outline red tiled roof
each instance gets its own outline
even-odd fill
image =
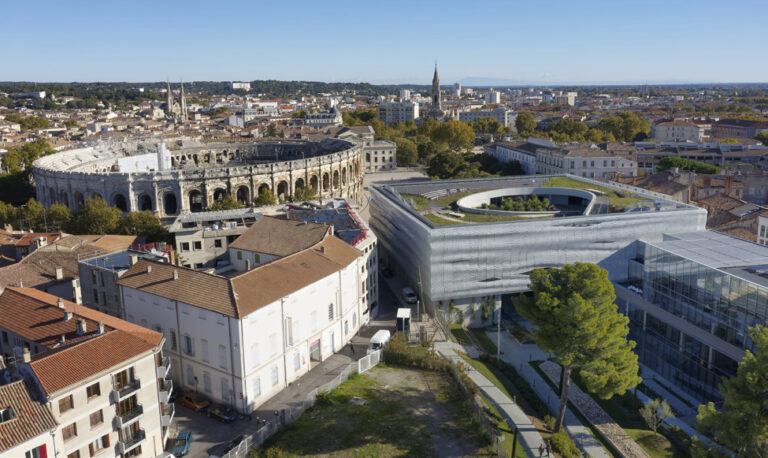
[[[160,345],[163,340],[162,334],[126,321],[68,301],[62,301],[64,308],[58,306],[59,297],[31,288],[9,288],[0,295],[0,327],[8,330],[40,344],[49,350],[35,355],[29,364],[44,391],[50,394],[88,377],[116,366],[128,359]],[[86,320],[87,333],[77,335],[77,318]],[[102,335],[98,333],[98,321],[104,322],[105,331]],[[70,320],[64,320],[66,310],[74,313]],[[65,345],[57,346],[61,335],[65,335]]]
[[[47,243],[52,243],[52,242],[61,238],[61,233],[29,233],[22,236],[15,244],[17,246],[29,246],[32,240],[39,237],[44,237],[47,239]]]
[[[36,389],[30,380],[20,380],[0,387],[0,409],[11,408],[14,418],[8,421],[0,422],[0,453],[27,441],[42,434],[48,434],[57,424],[50,410],[37,397]]]

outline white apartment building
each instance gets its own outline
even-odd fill
[[[337,138],[354,141],[359,141],[363,143],[364,157],[364,170],[369,173],[373,172],[391,170],[397,168],[397,147],[396,143],[388,140],[376,140],[374,136],[375,132],[371,126],[344,127],[334,136]]]
[[[690,142],[699,143],[705,140],[707,130],[711,129],[711,125],[707,124],[700,124],[685,120],[662,120],[654,122],[651,127],[651,137],[663,142]]]
[[[635,176],[637,172],[637,162],[626,157],[617,155],[611,152],[591,146],[581,146],[574,148],[557,149],[537,148],[536,153],[536,174],[553,174],[566,173],[583,177],[603,179],[618,172],[627,176]]]
[[[411,91],[408,89],[400,89],[399,93],[399,97],[401,101],[409,101],[411,98]]]
[[[387,124],[391,124],[397,122],[402,122],[404,123],[410,120],[414,121],[419,118],[419,106],[418,102],[408,101],[402,101],[400,102],[385,102],[378,105],[378,120]]]
[[[527,144],[519,145],[502,142],[496,144],[495,147],[488,149],[488,153],[501,162],[507,162],[516,161],[520,162],[523,170],[526,175],[532,175],[536,174],[536,155],[535,148],[525,148]]]
[[[251,87],[249,82],[232,82],[230,87],[234,90],[244,90],[249,91]]]
[[[500,104],[501,102],[501,94],[499,91],[491,90],[485,94],[485,100],[486,104]]]
[[[307,372],[314,362],[322,361],[345,345],[360,328],[362,307],[361,252],[333,236],[326,236],[321,242],[301,251],[226,277],[146,260],[139,260],[119,281],[129,321],[159,330],[167,336],[165,351],[170,357],[172,378],[187,389],[196,389],[216,402],[231,406],[240,411],[251,411]]]
[[[459,120],[463,122],[469,123],[483,117],[488,117],[493,118],[500,122],[504,127],[514,127],[517,116],[517,113],[512,110],[508,110],[504,108],[498,108],[494,109],[479,110],[467,111],[459,111]]]
[[[6,288],[0,297],[0,347],[4,353],[13,355],[5,358],[15,374],[34,386],[43,397],[39,402],[48,406],[58,426],[48,433],[52,440],[51,456],[74,458],[99,456],[130,457],[155,457],[163,452],[175,411],[169,399],[174,385],[166,379],[170,361],[160,353],[165,339],[161,334],[37,290],[26,288]]]
[[[566,92],[564,93],[555,94],[552,98],[553,103],[556,105],[565,105],[574,106],[577,96],[577,92]]]
[[[304,120],[305,124],[311,127],[317,128],[321,128],[333,126],[341,126],[343,123],[342,115],[338,107],[334,106],[329,111],[310,113],[306,113]]]

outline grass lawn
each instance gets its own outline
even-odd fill
[[[494,215],[488,214],[479,214],[465,213],[465,217],[460,221],[455,221],[446,219],[434,214],[430,214],[422,215],[436,225],[440,226],[457,225],[469,223],[485,223],[507,221],[532,220],[537,219],[548,218],[548,216],[533,218],[528,218],[520,216]]]
[[[494,356],[497,352],[497,348],[496,344],[492,340],[486,333],[484,328],[470,328],[469,330],[479,344],[482,350]]]
[[[409,204],[411,199],[414,201],[412,208],[417,211],[421,211],[429,209],[429,204],[430,200],[424,197],[418,195],[412,194],[404,194],[400,194]]]
[[[450,332],[453,336],[458,342],[459,344],[464,345],[473,345],[474,343],[469,335],[468,335],[466,330],[457,324],[451,324]]]
[[[628,192],[618,191],[605,187],[590,184],[566,177],[555,177],[548,180],[543,187],[558,187],[576,189],[593,189],[604,192],[612,211],[616,212],[620,212],[629,207],[634,207],[637,203],[650,201],[651,199],[634,195]]]
[[[396,367],[377,367],[362,375],[355,375],[269,439],[263,446],[251,452],[250,457],[264,456],[266,452],[281,452],[288,456],[319,455],[345,457],[370,456],[384,457],[405,456],[441,456],[451,453],[462,455],[489,456],[493,454],[473,417],[465,413],[469,407],[465,398],[449,374]],[[351,402],[354,397],[365,399],[364,406]]]

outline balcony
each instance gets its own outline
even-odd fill
[[[171,403],[172,404],[167,404],[163,407],[162,411],[161,420],[161,426],[166,427],[170,426],[175,414],[175,404]]]
[[[122,413],[118,413],[116,417],[116,421],[119,429],[140,418],[143,414],[143,407],[139,405],[127,412]]]
[[[115,402],[119,402],[137,392],[141,387],[140,380],[136,379],[118,388],[113,389],[113,395],[115,399]]]
[[[160,364],[156,367],[157,379],[165,379],[168,374],[170,369],[171,363],[170,357],[166,355],[161,358]]]
[[[139,445],[146,437],[145,431],[143,429],[139,429],[130,439],[126,440],[120,440],[118,443],[118,448],[121,454],[125,454]]]
[[[173,390],[173,381],[170,379],[162,379],[162,385],[159,392],[159,399],[161,403],[168,403]]]

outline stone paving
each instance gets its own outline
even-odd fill
[[[572,380],[568,396],[569,400],[620,453],[626,457],[651,458],[597,403],[589,394],[583,392]],[[560,379],[561,367],[557,363],[550,361],[545,361],[539,367],[553,383],[558,384]]]

